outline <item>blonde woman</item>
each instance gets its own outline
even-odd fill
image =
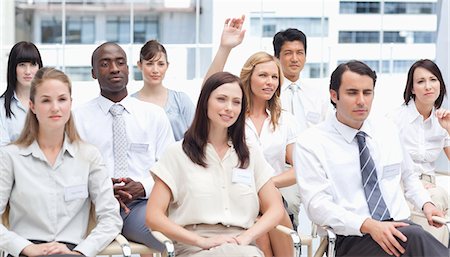
[[[75,255],[94,256],[112,241],[120,231],[122,222],[119,212],[119,206],[113,195],[112,184],[99,151],[94,147],[81,141],[74,124],[71,112],[71,82],[63,72],[52,68],[42,68],[36,74],[31,84],[29,108],[22,133],[16,141],[0,150],[0,214],[3,214],[8,204],[10,209],[9,216],[9,229],[0,224],[0,248],[14,256],[38,256],[47,255],[70,256]],[[95,205],[97,226],[86,236],[91,202]]]

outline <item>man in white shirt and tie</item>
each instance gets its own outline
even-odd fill
[[[328,116],[326,121],[305,131],[297,140],[294,152],[294,165],[304,206],[310,219],[319,226],[331,226],[338,236],[336,242],[336,256],[449,256],[449,250],[420,226],[409,221],[410,213],[406,199],[423,211],[430,224],[434,225],[431,219],[432,215],[443,216],[442,212],[435,207],[412,168],[412,161],[401,145],[395,125],[384,119],[380,120],[368,118],[373,100],[376,75],[366,64],[358,61],[351,61],[338,66],[331,76],[330,87],[330,95],[337,114]]]
[[[283,73],[285,78],[282,86],[280,96],[282,108],[290,112],[295,116],[299,126],[300,133],[306,129],[323,121],[328,113],[331,109],[328,94],[325,87],[321,88],[303,83],[300,78],[300,74],[304,67],[306,61],[307,45],[307,39],[305,34],[300,30],[293,28],[288,28],[275,34],[273,40],[274,54],[280,61]],[[286,189],[290,192],[284,192],[284,197],[288,204],[288,210],[292,212],[296,222],[298,225],[298,216],[301,201],[297,186]]]
[[[74,112],[76,125],[82,139],[96,146],[102,154],[112,178],[114,193],[121,206],[121,215],[124,220],[122,234],[130,240],[134,241],[162,251],[165,247],[153,237],[145,224],[146,203],[154,182],[149,172],[151,168],[165,150],[167,146],[174,142],[173,135],[169,121],[163,109],[153,104],[141,101],[128,96],[127,87],[129,73],[126,54],[120,46],[111,42],[106,42],[95,49],[92,55],[92,77],[97,79],[100,87],[100,96],[77,108]]]

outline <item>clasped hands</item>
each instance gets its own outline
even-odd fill
[[[206,250],[209,249],[219,246],[223,244],[228,243],[240,245],[247,245],[251,243],[251,238],[245,236],[241,234],[241,235],[236,236],[226,235],[221,235],[209,237],[200,237],[197,241],[197,246],[201,248]]]
[[[75,251],[71,251],[65,244],[57,242],[48,242],[50,243],[35,244],[31,244],[25,247],[22,252],[21,254],[32,257],[35,256],[41,256],[59,254],[81,255],[83,255],[79,252]]]
[[[142,184],[131,179],[132,178],[126,177],[128,178],[112,178],[114,194],[116,198],[119,202],[121,208],[128,214],[130,210],[127,206],[129,203],[141,197],[145,197],[145,190]]]

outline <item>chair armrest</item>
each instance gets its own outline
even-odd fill
[[[298,233],[294,230],[282,225],[278,225],[277,224],[276,229],[284,234],[285,234],[290,236],[293,243],[294,249],[296,253],[295,257],[296,256],[300,257],[301,255],[301,248],[302,244],[308,245],[312,244],[312,240],[311,238],[311,242],[307,242],[303,242],[301,238]],[[305,241],[308,239],[306,238],[305,238]]]
[[[443,225],[446,226],[449,233],[450,235],[450,220],[446,219],[442,217],[434,216],[432,216],[432,220],[435,222]]]
[[[165,245],[165,246],[167,253],[168,256],[171,257],[175,256],[174,244],[173,243],[169,238],[162,233],[158,231],[151,231],[152,235],[160,242]]]
[[[123,255],[126,257],[131,257],[132,254],[130,246],[128,241],[122,234],[118,234],[114,241],[116,241],[118,242],[122,249]]]

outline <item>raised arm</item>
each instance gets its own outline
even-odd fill
[[[436,111],[436,115],[441,126],[443,128],[450,134],[450,111],[442,108],[440,108],[440,109]],[[450,159],[450,147],[444,147],[444,151],[449,161]]]
[[[204,78],[203,83],[213,74],[220,71],[223,71],[226,62],[231,50],[242,42],[246,31],[242,29],[245,18],[244,14],[239,18],[226,18],[221,38],[221,40],[219,48]]]

